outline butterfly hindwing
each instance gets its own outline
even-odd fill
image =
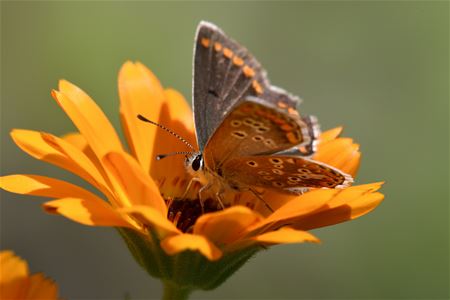
[[[198,143],[201,151],[205,146],[208,140],[232,107],[237,103],[248,96],[256,96],[274,105],[288,113],[297,114],[296,109],[299,99],[280,88],[270,85],[265,72],[259,63],[247,49],[225,35],[221,29],[208,22],[201,22],[198,28],[195,42],[193,92],[193,104]]]
[[[224,179],[229,182],[231,186],[236,186],[242,188],[256,186],[272,189],[284,192],[296,192],[305,188],[338,188],[348,186],[352,181],[352,177],[336,169],[320,162],[296,156],[283,156],[273,155],[267,156],[263,156],[246,156],[238,157],[229,160],[224,163],[220,170]]]
[[[286,150],[300,144],[308,145],[310,141],[309,132],[307,126],[298,115],[285,114],[282,110],[260,99],[252,97],[248,97],[243,102],[239,102],[227,115],[208,142],[205,148],[204,155],[205,163],[210,169],[214,170],[216,166],[223,164],[226,160],[241,156],[254,155],[271,154]]]
[[[318,141],[320,134],[320,127],[317,120],[316,116],[302,116],[301,119],[306,125],[309,138],[309,143],[303,143],[295,146],[290,149],[281,152],[278,154],[289,155],[299,155],[303,157],[310,158],[316,152],[317,148]]]

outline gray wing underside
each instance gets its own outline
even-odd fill
[[[285,108],[296,109],[300,99],[279,88],[270,85],[265,72],[258,61],[251,55],[247,49],[226,36],[222,30],[213,24],[206,22],[201,22],[198,27],[194,46],[193,85],[193,107],[198,144],[201,152],[213,133],[233,106],[248,96],[256,96],[273,104],[282,103]],[[244,65],[254,71],[254,76],[249,76],[244,71]],[[231,50],[232,56],[227,57],[224,52],[225,48]],[[258,93],[254,86],[255,80],[262,90]],[[215,49],[216,42],[223,47],[219,51]],[[209,40],[208,47],[202,44],[203,39]],[[243,61],[241,65],[239,59]]]

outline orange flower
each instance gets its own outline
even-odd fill
[[[227,263],[229,271],[242,265],[248,257],[266,246],[285,243],[320,242],[308,230],[347,221],[363,215],[374,209],[383,200],[383,195],[377,192],[382,183],[376,183],[351,187],[344,189],[316,189],[299,196],[281,195],[270,192],[266,193],[265,200],[275,211],[270,212],[257,200],[246,194],[231,195],[230,207],[220,211],[214,203],[205,203],[204,212],[200,207],[196,192],[184,195],[190,176],[186,171],[181,156],[173,156],[156,162],[155,155],[169,152],[186,150],[185,145],[164,131],[139,121],[136,116],[141,114],[170,128],[196,146],[196,142],[191,109],[181,94],[171,89],[164,89],[153,73],[140,63],[126,62],[119,73],[120,115],[129,150],[122,144],[114,128],[100,109],[88,95],[76,86],[64,80],[60,81],[58,91],[52,91],[52,96],[80,131],[61,137],[42,132],[14,129],[11,134],[16,144],[23,150],[34,157],[70,171],[84,179],[104,195],[104,199],[82,188],[60,180],[36,175],[9,175],[1,178],[1,188],[15,193],[47,197],[56,199],[43,204],[46,212],[62,215],[74,221],[91,226],[116,226],[138,262],[153,275],[171,283],[176,282],[180,285],[206,289],[215,287],[224,280],[223,269],[219,279],[210,273]],[[341,127],[322,133],[315,158],[354,176],[359,166],[360,156],[358,145],[348,138],[340,138]],[[197,272],[195,280],[188,281],[179,274],[180,267],[171,267],[164,263],[181,260],[176,258],[189,254],[199,255],[204,264],[211,264],[208,274],[201,278],[209,282],[204,283]],[[194,272],[196,268],[191,265],[185,272]]]
[[[29,272],[27,263],[11,251],[0,251],[0,299],[9,299],[7,300],[20,299],[22,300],[27,299],[58,299],[58,289],[55,283],[40,273],[30,275]]]

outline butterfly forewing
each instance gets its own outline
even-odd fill
[[[227,160],[237,157],[251,155],[272,154],[289,149],[296,145],[309,144],[310,139],[306,124],[297,116],[286,114],[281,110],[257,98],[249,97],[236,105],[227,115],[208,142],[204,152],[205,165],[213,171]]]
[[[244,156],[231,159],[225,162],[221,168],[223,178],[229,182],[231,186],[247,187],[256,186],[287,192],[296,192],[300,189],[307,188],[332,188],[348,186],[352,181],[351,177],[332,167],[316,161],[296,156],[282,156],[273,155],[269,156]]]
[[[198,28],[195,43],[193,93],[193,101],[195,122],[199,147],[202,151],[209,138],[219,125],[226,114],[236,103],[248,96],[256,96],[283,109],[287,113],[297,114],[296,109],[299,100],[282,89],[270,85],[265,72],[258,61],[251,55],[247,49],[228,37],[216,26],[207,22],[201,22]]]

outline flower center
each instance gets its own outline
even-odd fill
[[[183,232],[187,233],[192,232],[193,226],[198,218],[202,215],[206,213],[214,212],[222,209],[216,199],[208,198],[203,201],[203,210],[200,199],[169,198],[165,200],[168,207],[168,213],[167,217],[177,228]]]

